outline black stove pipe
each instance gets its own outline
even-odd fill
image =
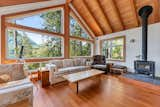
[[[142,21],[142,60],[147,61],[147,55],[148,51],[147,53],[148,49],[147,51],[148,45],[148,18],[150,14],[151,14],[153,10],[152,6],[146,6],[142,7],[139,11],[139,16],[141,17]]]

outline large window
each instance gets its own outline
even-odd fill
[[[63,14],[62,9],[58,9],[60,10],[51,10],[37,14],[32,15],[24,17],[17,18],[10,20],[11,22],[16,24],[25,26],[35,28],[49,31],[59,33],[63,33],[63,25],[62,27],[63,20],[63,16],[62,18]]]
[[[23,31],[11,29],[8,29],[7,32],[7,58],[12,58],[10,59],[17,58],[19,55],[19,53],[21,46],[24,46],[24,58],[38,58],[55,57],[62,57],[63,53],[62,51],[63,45],[63,39],[60,37],[43,35],[41,34],[34,33]]]
[[[106,40],[103,40],[101,46],[102,44],[102,55],[105,55],[107,59],[112,60],[119,60],[124,61],[125,59],[125,37],[119,37],[110,39]]]
[[[4,25],[1,30],[3,37],[2,35],[1,40],[5,40],[6,41],[1,41],[3,45],[1,57],[1,62],[4,63],[12,63],[16,62],[16,59],[19,58],[20,51],[22,46],[24,46],[23,58],[26,59],[26,62],[36,62],[47,61],[51,59],[59,59],[66,57],[64,58],[72,57],[76,57],[91,56],[93,55],[94,35],[91,31],[81,19],[76,16],[72,10],[70,12],[64,12],[64,5],[58,5],[55,7],[51,7],[43,8],[31,11],[27,11],[10,14],[3,16],[2,17],[2,24]],[[70,22],[66,24],[67,28],[64,29],[64,25],[66,21],[67,20],[63,17],[65,16],[69,16],[70,14]],[[28,69],[35,69],[35,68],[40,65],[33,64],[35,65],[30,64]],[[71,30],[68,32],[65,31]],[[32,67],[34,66],[34,68],[29,68]],[[64,45],[65,42],[65,47]],[[64,48],[67,47],[69,48]]]
[[[91,56],[92,55],[92,51],[93,47],[92,48],[92,43],[87,42],[78,40],[70,40],[70,56],[74,57],[77,56]]]

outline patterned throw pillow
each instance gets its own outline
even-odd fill
[[[80,58],[76,58],[72,60],[74,60],[74,66],[82,66],[81,59]]]
[[[51,60],[50,62],[51,64],[55,64],[59,70],[60,67],[61,68],[63,68],[63,64],[62,60]]]
[[[74,66],[73,61],[74,63],[73,59],[64,59],[63,61],[63,65],[64,69],[66,67],[73,67]]]
[[[5,74],[1,75],[0,76],[0,85],[2,83],[6,83],[10,81],[11,79],[9,75]]]

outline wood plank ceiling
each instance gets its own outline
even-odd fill
[[[151,5],[153,8],[153,12],[149,18],[149,24],[151,24],[156,23],[160,21],[160,0],[72,0],[71,3],[75,9],[76,9],[79,14],[84,20],[86,23],[95,34],[97,36],[99,36],[116,32],[120,31],[137,27],[141,25],[141,20],[139,16],[138,17],[138,12],[140,8],[146,5]]]
[[[116,32],[128,29],[137,27],[141,25],[141,20],[137,13],[140,8],[145,5],[151,5],[153,8],[153,12],[149,18],[149,24],[151,24],[156,23],[160,21],[160,0],[66,0],[68,4],[69,1],[77,11],[82,18],[83,18],[86,23],[96,36],[99,36]],[[3,6],[15,5],[20,4],[37,2],[44,1],[49,1],[47,0],[0,0],[0,7]]]

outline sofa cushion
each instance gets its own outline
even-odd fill
[[[58,69],[61,68],[63,68],[63,61],[61,60],[51,60],[50,63],[56,65]]]
[[[29,79],[27,78],[24,79],[15,81],[13,81],[9,82],[0,84],[0,90],[1,90],[14,87],[23,85],[24,84],[30,84],[31,83]]]
[[[128,68],[126,66],[120,65],[113,65],[112,68],[123,69]]]
[[[24,72],[24,68],[23,70],[24,65],[22,64],[14,64],[13,67],[14,65],[16,69],[13,70],[12,75],[12,81],[20,80],[25,78],[26,76]]]
[[[73,58],[74,66],[85,66],[86,64],[86,59],[84,58],[75,58],[74,60]]]
[[[81,66],[85,66],[86,64],[86,59],[85,58],[81,58]]]
[[[69,67],[73,67],[74,65],[73,61],[74,63],[73,59],[64,59],[63,62],[63,66],[64,68]]]
[[[89,66],[74,66],[76,67],[72,67],[62,68],[57,71],[59,72],[54,72],[55,75],[62,75],[63,73],[63,75],[71,73],[76,73],[77,72],[86,70],[90,68]]]
[[[106,65],[103,65],[98,64],[90,66],[93,68],[102,69],[106,69]]]
[[[82,66],[82,63],[80,58],[76,58],[72,60],[74,61],[74,66]]]
[[[16,81],[17,80],[24,79],[26,77],[23,69],[23,64],[0,64],[0,75],[5,74],[9,75],[11,77],[11,81]]]

